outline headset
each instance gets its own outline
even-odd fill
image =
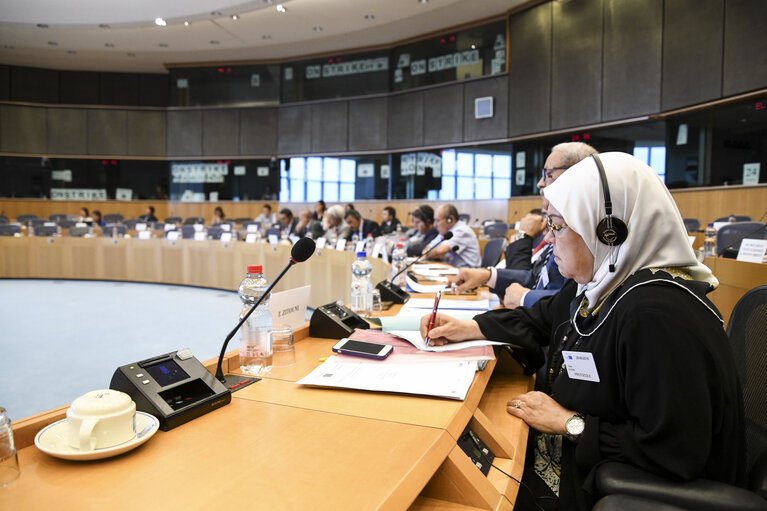
[[[627,239],[628,233],[628,227],[620,218],[612,216],[612,205],[608,183],[605,171],[602,162],[596,153],[590,155],[594,160],[599,171],[604,197],[605,217],[597,223],[596,232],[597,239],[602,243],[610,247],[613,247],[622,244]],[[615,258],[611,260],[610,269],[611,273],[615,271]]]

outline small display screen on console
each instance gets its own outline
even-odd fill
[[[189,376],[174,360],[165,360],[149,366],[145,366],[144,368],[155,380],[159,385],[163,387],[186,380]]]

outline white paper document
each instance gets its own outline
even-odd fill
[[[438,291],[443,291],[446,289],[447,279],[443,282],[432,283],[428,284],[421,284],[412,279],[409,275],[406,274],[406,280],[407,286],[415,292],[420,293],[435,293]]]
[[[489,310],[489,299],[470,300],[462,299],[446,299],[442,298],[439,303],[439,311],[466,310],[481,311],[483,312]],[[402,310],[407,309],[433,309],[434,302],[434,298],[410,298],[407,303],[403,305]]]
[[[296,382],[297,384],[379,391],[435,396],[461,400],[465,399],[477,369],[477,361],[461,361],[435,362],[427,364],[402,364],[382,362],[378,363],[370,363],[366,361],[341,360],[341,357],[333,356],[302,379]]]
[[[420,332],[420,320],[428,312],[421,309],[412,309],[408,311],[403,310],[395,317],[379,317],[383,331],[405,339],[418,349],[422,351],[438,352],[455,351],[470,348],[492,345],[501,345],[505,343],[486,340],[472,340],[438,346],[427,346]],[[445,313],[457,319],[464,320],[472,319],[479,311],[456,310],[454,311],[446,311]]]

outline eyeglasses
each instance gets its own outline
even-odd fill
[[[544,167],[542,169],[542,178],[545,182],[547,179],[547,172],[552,172],[562,170],[566,170],[570,167],[568,166],[560,166],[556,167],[552,167],[548,168]]]
[[[551,217],[547,217],[546,222],[547,220],[547,225],[549,229],[555,237],[559,235],[559,231],[568,227],[568,225],[566,224],[558,225],[554,225],[551,219]]]

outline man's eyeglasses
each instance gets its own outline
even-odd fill
[[[552,178],[548,177],[547,179],[547,173],[550,172],[558,171],[562,170],[566,170],[570,167],[568,166],[560,166],[556,167],[552,167],[548,168],[544,167],[542,170],[542,179],[545,181]]]
[[[559,231],[568,227],[568,225],[566,224],[558,225],[554,225],[551,219],[551,217],[547,217],[546,222],[547,220],[547,225],[549,229],[555,237],[559,235]]]

